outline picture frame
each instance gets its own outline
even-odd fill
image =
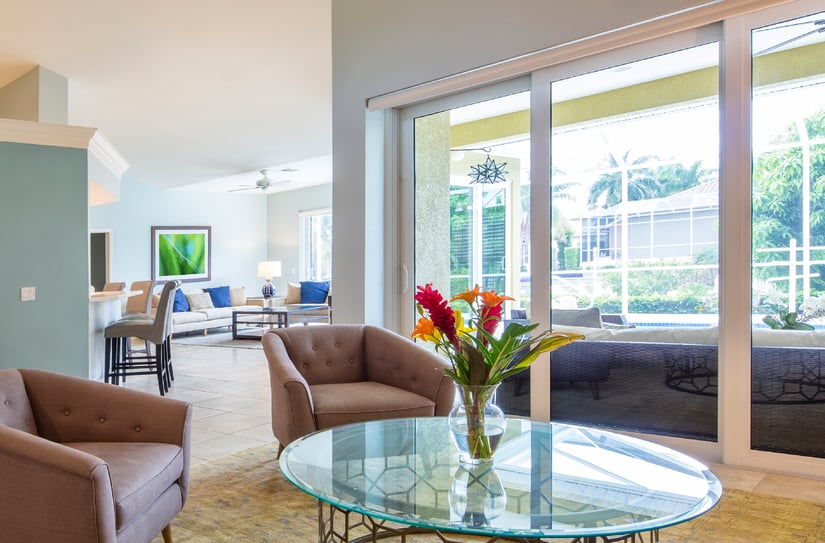
[[[152,248],[151,263],[152,269],[151,278],[159,283],[163,283],[172,280],[179,280],[184,282],[207,281],[211,280],[211,226],[151,226],[151,242]]]

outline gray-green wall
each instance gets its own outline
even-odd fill
[[[89,341],[88,228],[87,150],[0,142],[0,276],[0,368],[25,367],[40,368],[88,378]],[[36,287],[36,301],[20,302],[20,288]]]

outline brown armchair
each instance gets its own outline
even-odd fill
[[[267,331],[262,340],[270,370],[272,427],[281,449],[297,438],[317,430],[346,424],[380,419],[447,415],[453,405],[455,390],[453,382],[444,372],[447,362],[438,355],[395,333],[379,327],[366,325],[331,325],[284,328]]]
[[[0,479],[3,491],[0,495],[0,524],[5,542],[95,542],[100,543],[149,542],[162,533],[165,541],[171,542],[170,522],[182,509],[187,497],[189,480],[191,406],[185,403],[111,385],[39,370],[25,369],[0,369]]]

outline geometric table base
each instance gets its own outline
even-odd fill
[[[401,543],[407,543],[407,535],[427,535],[442,543],[465,543],[468,539],[452,539],[463,534],[453,532],[443,532],[420,527],[399,525],[380,519],[374,519],[366,515],[342,509],[318,499],[318,509],[319,543],[365,543],[393,537],[397,537]],[[592,536],[568,539],[567,543],[659,543],[659,530],[611,536]],[[538,538],[494,536],[484,541],[480,535],[466,534],[474,542],[490,543],[505,541],[524,543],[544,543],[559,542],[564,539],[544,539]]]

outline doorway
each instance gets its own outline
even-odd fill
[[[90,283],[95,291],[101,291],[108,279],[109,273],[109,232],[90,232]]]

